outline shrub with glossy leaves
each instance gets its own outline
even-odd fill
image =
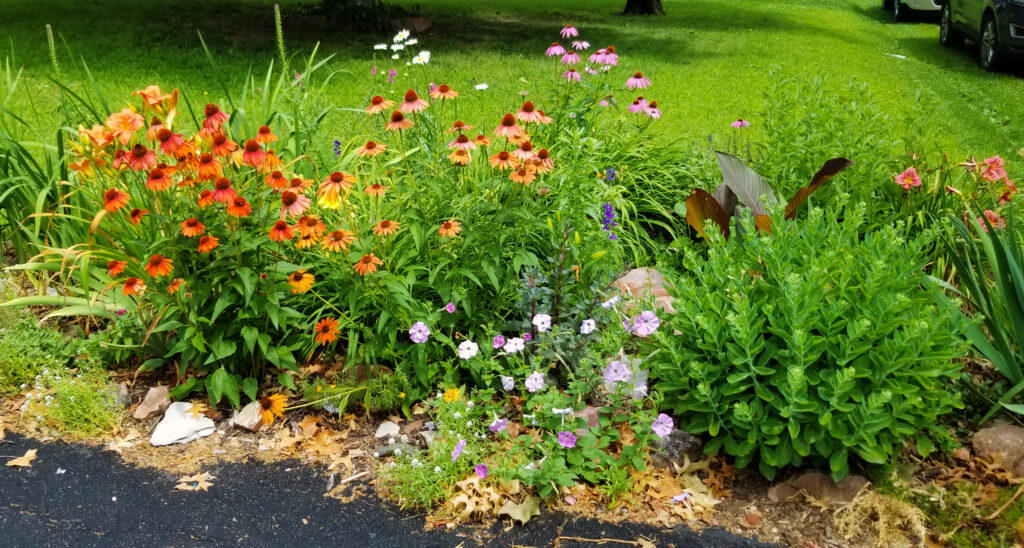
[[[656,339],[662,350],[651,369],[665,398],[663,406],[675,409],[689,433],[709,433],[708,454],[724,449],[742,467],[754,462],[768,479],[787,466],[828,463],[835,479],[849,474],[851,455],[872,463],[887,463],[913,436],[918,453],[927,454],[934,448],[929,436],[944,437],[936,418],[961,405],[957,396],[948,388],[960,369],[954,360],[964,352],[963,328],[950,312],[956,306],[923,276],[920,241],[902,239],[900,227],[889,227],[861,236],[866,221],[863,204],[838,213],[812,209],[806,220],[794,222],[776,216],[772,234],[747,232],[742,239],[713,237],[706,258],[689,257],[684,275],[672,281],[676,310]]]

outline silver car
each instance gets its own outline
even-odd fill
[[[938,12],[941,8],[939,0],[882,0],[882,6],[884,10],[891,10],[893,14],[893,18],[898,22],[905,21],[914,12],[924,12],[928,11],[933,12]]]

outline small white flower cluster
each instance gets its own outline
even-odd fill
[[[375,44],[373,48],[376,51],[390,51],[395,52],[390,56],[394,60],[398,60],[401,56],[400,52],[405,50],[405,48],[418,44],[418,39],[412,38],[409,30],[404,29],[395,35],[391,44],[383,43]],[[430,51],[422,51],[412,59],[412,64],[428,64],[430,57]]]

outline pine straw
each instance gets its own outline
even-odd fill
[[[868,530],[869,524],[873,525],[878,546],[924,546],[927,538],[926,516],[919,508],[890,496],[867,490],[857,497],[849,504],[836,512],[833,519],[837,534],[845,540],[850,540]]]

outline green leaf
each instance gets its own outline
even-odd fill
[[[293,391],[298,389],[297,388],[291,376],[286,373],[280,373],[277,378],[280,385]]]
[[[258,394],[258,383],[256,379],[252,377],[246,377],[241,384],[241,391],[252,401],[256,401]]]
[[[235,376],[227,372],[223,365],[214,372],[214,373],[207,377],[205,383],[208,395],[212,404],[217,405],[222,397],[227,397],[234,407],[238,407],[240,403],[239,387]]]
[[[240,331],[245,343],[246,347],[250,354],[254,354],[255,345],[259,334],[257,328],[248,324],[247,326],[242,327]]]
[[[198,380],[194,377],[190,377],[187,381],[177,386],[169,392],[169,397],[175,400],[181,400],[197,388]]]

